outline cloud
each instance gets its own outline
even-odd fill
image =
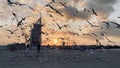
[[[117,0],[91,0],[94,2],[98,4],[105,5],[110,5],[115,4]]]
[[[114,10],[113,5],[118,1],[116,0],[89,0],[89,2],[88,0],[86,4],[89,9],[94,8],[98,14],[101,18],[108,18],[111,13],[115,11]]]
[[[61,13],[63,13],[65,18],[67,19],[65,20],[72,20],[70,19],[75,20],[86,20],[91,18],[91,13],[90,13],[86,11],[78,11],[76,7],[70,6],[69,6],[66,8],[60,9]]]

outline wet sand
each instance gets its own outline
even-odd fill
[[[36,50],[30,50],[29,54],[26,55],[24,50],[19,50],[15,52],[12,52],[8,50],[0,50],[0,68],[119,68],[120,66],[120,50],[108,50],[104,52],[98,51],[91,51],[94,53],[88,52],[90,51],[83,52],[76,50],[60,50],[56,49],[58,50],[40,50],[42,51],[38,54],[37,52],[36,54]]]

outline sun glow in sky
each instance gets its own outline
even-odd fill
[[[66,43],[66,44],[70,45],[74,44],[74,42],[79,45],[84,44],[88,45],[95,44],[96,44],[95,40],[98,39],[102,44],[109,45],[107,44],[113,45],[117,44],[120,45],[120,41],[119,43],[120,37],[120,28],[116,28],[117,25],[109,22],[111,21],[120,24],[120,18],[117,17],[120,17],[120,11],[118,7],[120,7],[120,3],[119,0],[55,0],[55,3],[52,3],[51,6],[60,12],[63,15],[61,15],[49,7],[45,7],[45,5],[51,2],[53,0],[10,0],[13,2],[18,2],[21,4],[26,4],[21,6],[17,4],[18,5],[12,4],[13,5],[8,4],[7,0],[1,0],[0,3],[0,26],[0,45],[6,44],[19,42],[20,43],[24,43],[25,41],[25,36],[23,35],[24,33],[27,37],[28,40],[30,36],[30,32],[32,28],[34,23],[37,21],[40,16],[40,11],[42,15],[42,23],[44,26],[43,25],[42,30],[44,32],[42,35],[42,44],[45,45],[49,44],[51,45],[55,44],[56,45],[61,45],[64,40]],[[19,27],[16,27],[17,23],[15,17],[11,14],[14,13],[19,17],[18,20],[21,20],[23,17],[27,17],[26,18],[23,22],[22,20],[23,25]],[[92,8],[94,9],[98,16],[97,16],[92,12]],[[100,32],[104,32],[105,34],[103,37]],[[11,31],[15,31],[15,33],[11,34],[10,30]],[[102,23],[104,22],[108,22],[110,23],[108,24]],[[92,25],[98,26],[100,27],[92,27]],[[59,3],[62,3],[66,6],[64,6],[61,4]],[[25,30],[21,30],[22,27]]]
[[[58,39],[54,39],[53,42],[55,45],[58,43]]]

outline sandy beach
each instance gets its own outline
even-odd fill
[[[120,66],[120,58],[119,60],[120,54],[120,50],[108,50],[104,52],[98,51],[91,51],[94,53],[92,53],[88,51],[83,52],[78,50],[62,50],[56,49],[54,50],[40,50],[42,51],[38,54],[37,52],[36,54],[36,50],[30,50],[29,54],[25,54],[25,50],[18,50],[14,52],[12,52],[8,50],[0,50],[0,68],[119,68]]]

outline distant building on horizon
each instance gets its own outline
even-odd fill
[[[30,45],[33,46],[37,46],[37,50],[39,53],[40,49],[40,48],[42,44],[42,33],[41,35],[42,31],[42,30],[41,26],[42,28],[41,22],[42,24],[41,20],[41,16],[36,22],[36,24],[35,22],[31,31],[30,38]]]

